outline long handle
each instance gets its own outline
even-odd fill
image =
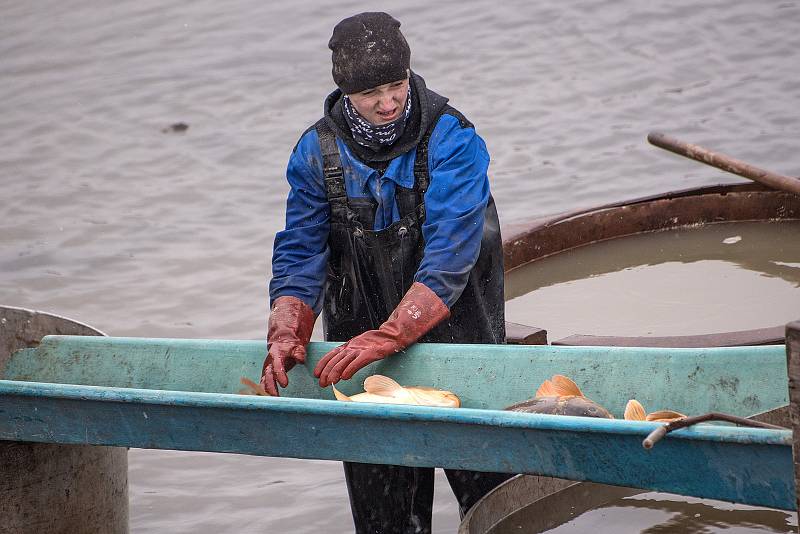
[[[736,424],[742,426],[779,430],[788,430],[784,427],[755,420],[717,412],[713,412],[702,415],[681,418],[660,426],[649,434],[642,444],[644,449],[650,449],[668,433],[674,430],[691,426],[700,423],[708,421],[724,421]]]
[[[681,141],[658,132],[651,132],[647,138],[650,143],[661,148],[734,174],[744,177],[772,188],[794,193],[800,195],[800,179],[782,175],[767,171],[720,153],[715,152],[700,146]]]

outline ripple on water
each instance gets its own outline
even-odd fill
[[[298,136],[320,116],[323,98],[331,88],[327,40],[335,22],[364,7],[354,2],[260,2],[256,1],[172,3],[153,0],[118,3],[38,1],[4,5],[0,50],[0,170],[0,301],[77,318],[113,335],[244,338],[264,336],[271,241],[284,222],[285,165]],[[800,98],[798,69],[800,8],[796,3],[674,1],[669,3],[615,2],[414,2],[383,6],[400,19],[413,50],[413,67],[472,120],[490,148],[492,188],[503,222],[735,178],[647,146],[646,133],[656,128],[786,174],[800,175]],[[190,454],[178,470],[168,462],[132,462],[133,531],[218,532],[256,524],[276,531],[283,519],[270,520],[263,510],[276,508],[263,488],[240,484],[263,468],[240,457],[214,456],[221,468]],[[308,498],[284,513],[294,518],[303,513],[312,525],[336,514],[348,532],[342,484],[318,487],[320,464],[290,463],[281,477]],[[196,484],[195,474],[213,481],[219,472],[231,474],[232,501],[216,509],[210,506],[221,485],[207,489],[209,511],[188,519],[171,493]],[[458,520],[452,501],[437,510],[437,532],[452,532]],[[139,490],[151,477],[163,497],[143,501]],[[163,127],[180,121],[191,125],[183,135],[162,134]]]

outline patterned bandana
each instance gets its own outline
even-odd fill
[[[411,92],[411,84],[409,84],[405,108],[401,116],[389,123],[377,126],[364,119],[353,106],[346,94],[343,99],[343,107],[345,119],[350,128],[354,140],[361,145],[377,151],[383,147],[390,146],[402,136],[406,124],[411,112],[412,103]]]

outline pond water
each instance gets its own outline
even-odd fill
[[[797,531],[796,514],[784,511],[737,505],[712,500],[688,498],[664,493],[648,492],[616,500],[582,514],[554,528],[544,531],[549,534],[582,534],[590,531],[611,532],[619,534],[718,534],[735,532],[739,534],[792,533]],[[525,534],[525,528],[512,530],[518,534]],[[502,534],[498,531],[492,534]]]
[[[272,241],[284,218],[286,160],[300,134],[320,116],[323,98],[332,88],[327,40],[336,21],[364,9],[385,9],[401,20],[412,51],[412,67],[474,122],[492,154],[491,186],[503,223],[635,197],[740,179],[648,146],[645,135],[657,129],[784,174],[800,175],[800,31],[800,5],[794,1],[764,2],[759,0],[651,3],[624,1],[456,2],[310,2],[121,0],[4,2],[0,56],[0,303],[61,314],[117,336],[264,339]],[[130,455],[132,533],[352,532],[341,468],[337,463],[133,449]],[[453,532],[459,522],[456,507],[443,479],[438,477],[434,532]],[[167,128],[175,122],[189,125],[183,132]]]
[[[715,500],[686,497],[667,493],[651,492],[634,493],[632,489],[597,485],[582,490],[585,494],[569,490],[558,492],[515,511],[507,517],[499,521],[489,530],[489,534],[582,534],[588,532],[605,532],[619,534],[718,534],[734,532],[740,534],[791,533],[797,532],[797,515],[788,511],[733,504]]]
[[[635,336],[681,336],[771,327],[784,324],[800,317],[800,221],[723,223],[627,236],[577,248],[528,263],[506,275],[507,320],[542,327],[548,331],[548,340],[554,341],[573,334]]]

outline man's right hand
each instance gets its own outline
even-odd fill
[[[284,296],[276,299],[273,303],[270,315],[267,340],[268,344],[268,353],[264,363],[261,383],[267,393],[273,396],[279,396],[277,384],[285,388],[288,384],[287,372],[293,368],[297,363],[304,363],[306,354],[305,347],[309,342],[313,328],[315,317],[312,309],[298,298],[291,296]]]

